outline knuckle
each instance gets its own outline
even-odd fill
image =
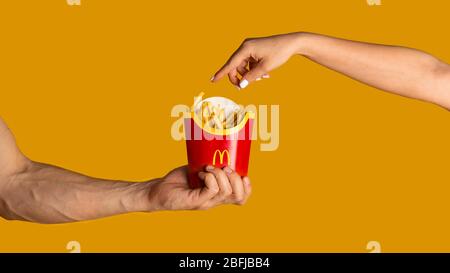
[[[211,173],[206,173],[205,179],[206,179],[210,180],[215,179],[213,174]]]
[[[222,191],[221,192],[219,195],[219,199],[223,201],[224,200],[229,199],[230,194],[226,193],[228,192]]]
[[[219,188],[217,187],[212,188],[210,189],[211,193],[215,195],[219,193]]]
[[[243,40],[243,44],[246,43],[250,43],[254,41],[256,39],[252,37],[248,37]]]
[[[229,174],[230,178],[230,180],[234,181],[238,181],[242,179],[241,178],[239,174],[237,172],[233,171],[233,172]]]
[[[228,188],[227,188],[223,190],[223,194],[224,196],[228,196],[232,194],[232,190]]]
[[[239,205],[243,205],[245,202],[245,198],[242,196],[237,197],[235,199],[235,203]]]
[[[264,63],[262,63],[259,65],[259,69],[261,73],[265,73],[269,71],[269,69],[268,64]]]
[[[248,48],[252,47],[254,43],[254,39],[252,38],[246,38],[242,43],[242,48]]]

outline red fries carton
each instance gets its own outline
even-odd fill
[[[204,125],[204,123],[194,110],[201,106],[203,101],[201,101],[194,106],[190,116],[184,120],[184,125],[186,137],[186,143],[188,162],[188,177],[190,188],[197,188],[205,185],[198,177],[198,171],[204,171],[205,165],[212,165],[216,167],[221,168],[228,166],[242,176],[246,176],[248,172],[251,142],[251,137],[254,119],[254,113],[246,111],[242,118],[234,127],[219,129]],[[236,104],[227,99],[219,97],[207,98],[207,100],[213,103],[222,102]]]

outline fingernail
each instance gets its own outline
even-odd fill
[[[204,172],[200,172],[199,171],[198,176],[200,179],[204,179],[205,175],[205,173]]]
[[[244,80],[241,81],[239,85],[239,87],[243,89],[244,88],[248,86],[249,82],[248,81],[244,79]]]
[[[234,171],[232,169],[227,166],[222,169],[228,174],[230,174]]]
[[[214,167],[210,165],[207,165],[205,169],[208,171],[210,171],[214,170]]]
[[[261,78],[267,79],[271,77],[269,76],[271,75],[265,74],[261,76],[263,77]]]
[[[260,81],[261,79],[261,77],[259,77],[255,79],[257,80],[255,81]]]
[[[216,76],[212,76],[210,80],[211,82],[214,81],[215,77]]]

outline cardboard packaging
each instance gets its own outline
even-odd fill
[[[186,143],[188,162],[188,177],[190,188],[196,188],[204,186],[203,182],[198,178],[198,171],[204,171],[205,165],[212,165],[216,167],[221,168],[228,166],[242,176],[246,176],[248,173],[251,143],[251,136],[254,120],[254,113],[250,112],[246,112],[244,116],[237,126],[226,129],[203,128],[201,119],[192,110],[190,118],[185,118],[184,123],[186,138]]]

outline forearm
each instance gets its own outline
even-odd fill
[[[0,215],[7,219],[22,220],[43,223],[56,223],[86,220],[137,211],[146,211],[150,210],[147,198],[149,190],[149,182],[139,183],[106,180],[93,178],[56,167],[40,163],[28,162],[26,168],[10,177],[2,184],[0,200]]]
[[[364,83],[380,89],[404,96],[423,100],[435,103],[450,109],[450,71],[449,66],[436,58],[426,53],[413,49],[401,47],[365,43],[346,40],[310,33],[297,33],[298,53],[320,64]]]

